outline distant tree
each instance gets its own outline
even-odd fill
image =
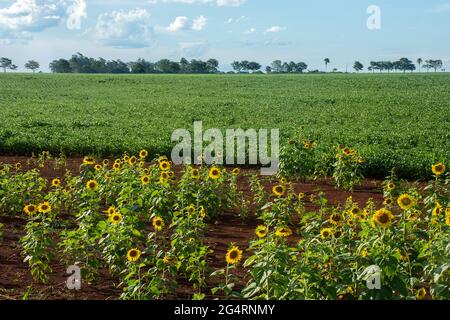
[[[219,64],[218,60],[214,59],[208,59],[210,60],[206,61],[207,72],[210,73],[217,73],[218,71]]]
[[[10,67],[11,70],[13,71],[17,71],[18,67],[17,65],[12,64]]]
[[[362,70],[363,70],[364,67],[362,63],[358,61],[355,61],[353,67],[355,71],[360,72]]]
[[[25,64],[25,68],[28,69],[32,70],[32,71],[34,74],[36,70],[40,68],[40,64],[36,61],[34,60],[30,60]]]
[[[72,71],[71,65],[70,64],[68,60],[62,59],[58,59],[60,60],[56,60],[52,61],[49,65],[50,69],[53,73],[71,73]]]
[[[237,61],[234,61],[231,65],[234,70],[239,73],[239,71],[240,73],[242,69],[241,62]]]
[[[171,61],[168,59],[161,59],[155,64],[156,70],[162,73],[177,73],[181,70],[180,65],[176,62]]]
[[[295,71],[299,73],[304,73],[302,72],[308,68],[308,65],[306,63],[302,62],[298,62],[295,66]]]
[[[421,66],[423,62],[423,59],[422,58],[418,58],[417,61],[417,63],[419,67],[419,72],[421,72]]]
[[[437,72],[437,70],[442,68],[443,64],[442,60],[428,60],[426,61],[427,65],[429,65],[430,68],[434,69],[435,72]]]
[[[190,65],[189,61],[185,58],[182,58],[180,61],[180,71],[183,73],[189,73],[190,71]]]
[[[409,71],[413,72],[416,68],[412,61],[407,58],[400,58],[397,64],[398,69],[404,72]]]
[[[280,73],[283,72],[283,65],[282,61],[278,60],[276,60],[272,62],[271,66],[272,72],[276,73]]]
[[[324,60],[326,68],[326,72],[327,72],[328,64],[330,63],[330,59],[329,58],[325,58]]]
[[[6,70],[10,68],[12,64],[12,60],[8,58],[4,57],[0,58],[0,67],[4,69],[4,73],[6,73]]]
[[[265,70],[267,74],[268,73],[272,73],[272,68],[270,66],[266,66]]]
[[[253,61],[251,62],[249,62],[248,66],[249,68],[249,70],[253,71],[251,72],[256,72],[261,69],[262,65],[258,63]]]
[[[250,61],[244,60],[240,62],[241,67],[241,71],[248,72],[250,69]]]

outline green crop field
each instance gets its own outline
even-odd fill
[[[330,153],[334,144],[344,144],[357,149],[366,161],[364,171],[366,176],[385,176],[394,165],[400,176],[413,179],[430,176],[430,164],[449,159],[450,149],[449,119],[450,115],[450,74],[330,75],[106,75],[0,74],[0,154],[29,155],[33,152],[48,150],[56,154],[63,152],[67,155],[98,155],[107,156],[147,149],[153,154],[169,154],[173,145],[169,139],[175,128],[192,128],[194,121],[202,120],[205,128],[279,128],[285,144],[288,139],[295,139],[299,131],[303,136],[317,141],[319,150]]]

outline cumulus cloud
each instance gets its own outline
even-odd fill
[[[238,7],[245,3],[247,1],[245,0],[150,0],[147,2],[151,4],[164,3],[172,3],[193,4],[215,4],[220,7],[225,6]]]
[[[93,38],[106,45],[121,48],[141,48],[150,46],[153,33],[153,29],[150,22],[150,14],[144,9],[136,9],[127,11],[122,10],[109,13],[104,13],[99,16],[95,27],[91,31]]]
[[[276,33],[286,30],[286,28],[285,27],[277,26],[273,26],[269,28],[264,32],[269,33]]]
[[[184,30],[191,29],[195,31],[202,31],[206,25],[207,21],[207,20],[204,16],[200,16],[192,20],[185,16],[178,16],[180,17],[176,17],[174,21],[166,28],[166,31],[173,32],[181,31]],[[161,30],[160,26],[157,30]],[[161,29],[164,31],[164,28]]]
[[[40,32],[48,28],[59,25],[61,21],[70,19],[80,21],[82,17],[86,17],[86,4],[85,0],[16,0],[8,7],[0,8],[0,39],[7,39],[11,40],[18,39],[31,39],[31,33],[36,32]]]

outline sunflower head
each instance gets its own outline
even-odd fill
[[[139,156],[142,160],[143,159],[147,158],[148,154],[148,151],[144,149],[143,149],[139,152]]]
[[[152,224],[155,230],[157,231],[161,231],[165,225],[163,219],[160,217],[157,216],[152,219]]]
[[[239,263],[240,260],[242,259],[243,253],[237,246],[233,246],[227,251],[226,256],[226,260],[227,264],[229,264],[233,265]]]
[[[109,220],[110,220],[112,224],[116,224],[120,223],[123,219],[122,215],[118,213],[113,213],[113,214],[109,216]]]
[[[448,224],[446,225],[450,227],[450,211],[448,210],[446,210],[446,216],[445,223]]]
[[[117,212],[115,207],[114,206],[110,206],[106,211],[108,214],[108,216],[111,216]]]
[[[290,228],[286,227],[278,227],[275,234],[280,237],[283,238],[284,238],[288,237],[292,235],[292,230]]]
[[[17,162],[15,166],[16,170],[21,170],[22,169],[22,165],[19,161],[18,164]]]
[[[432,215],[435,217],[440,216],[444,211],[442,206],[437,202],[432,212]]]
[[[177,260],[176,257],[171,256],[166,254],[163,259],[164,264],[168,265],[172,265],[176,264]]]
[[[263,238],[267,235],[268,231],[268,230],[267,226],[261,225],[259,225],[256,229],[255,233],[259,238]]]
[[[446,168],[444,164],[442,163],[438,163],[432,166],[432,172],[437,176],[441,175],[445,172]]]
[[[52,210],[51,206],[49,202],[45,202],[38,205],[38,211],[41,213],[47,213],[51,211]]]
[[[95,159],[93,157],[87,156],[85,158],[84,156],[83,163],[86,165],[94,165],[95,163]]]
[[[392,191],[394,190],[396,186],[395,185],[393,182],[388,182],[386,186],[387,190]]]
[[[356,206],[352,207],[350,210],[350,214],[354,217],[360,216],[359,215],[361,212],[360,208]]]
[[[168,178],[169,180],[169,176],[168,172],[164,171],[160,173],[160,181],[165,182],[167,182]]]
[[[98,164],[97,163],[94,167],[94,168],[96,171],[100,171],[103,167],[102,165]]]
[[[109,165],[109,160],[108,159],[104,159],[102,162],[103,166],[105,166],[105,167]]]
[[[132,157],[129,157],[128,162],[129,165],[133,165],[136,164],[137,160],[138,159],[134,156],[130,156]]]
[[[240,172],[240,168],[235,168],[232,170],[232,174],[235,176],[238,176],[239,175],[241,171]]]
[[[394,217],[391,211],[384,208],[381,209],[376,211],[372,218],[372,225],[376,227],[377,226],[381,227],[386,228],[390,226],[394,218]]]
[[[384,205],[388,206],[392,205],[393,201],[392,198],[388,197],[386,199],[385,197],[383,204],[384,202]]]
[[[168,160],[164,160],[159,163],[159,167],[161,171],[166,171],[170,170],[171,166],[169,161]]]
[[[408,194],[401,194],[397,200],[397,203],[401,209],[406,210],[410,209],[414,207],[416,203],[416,201],[413,197]]]
[[[272,188],[272,190],[273,194],[278,197],[282,197],[285,193],[286,189],[285,186],[281,185],[277,185]]]
[[[202,205],[199,210],[199,214],[200,218],[204,219],[206,216],[206,210]]]
[[[219,168],[215,167],[211,167],[209,171],[209,178],[213,179],[214,180],[219,179],[221,176],[221,172]]]
[[[320,231],[320,235],[322,239],[326,239],[332,237],[333,235],[333,229],[331,228],[324,228]]]
[[[142,184],[145,185],[149,184],[150,182],[150,177],[146,175],[145,175],[140,178],[142,179],[140,179]]]
[[[301,192],[298,194],[298,199],[301,200],[303,200],[305,197],[306,196],[305,193]]]
[[[121,163],[119,162],[115,162],[113,165],[113,169],[117,171],[121,169]]]
[[[97,182],[94,180],[90,180],[86,183],[86,187],[90,190],[97,190],[99,186]]]
[[[193,214],[196,212],[196,209],[194,205],[192,204],[187,208],[187,212],[192,215]]]
[[[427,294],[427,290],[423,287],[419,289],[416,294],[416,298],[419,300],[423,300],[426,296]]]
[[[137,261],[140,257],[141,255],[141,251],[138,249],[135,248],[133,249],[128,250],[127,255],[127,257],[128,261],[133,262]]]
[[[199,170],[194,168],[191,171],[191,177],[195,179],[198,179],[200,176]]]
[[[340,224],[341,222],[342,224],[343,219],[342,215],[337,213],[334,213],[330,216],[329,221],[330,223],[336,225]]]
[[[53,187],[57,187],[61,185],[61,181],[58,179],[56,178],[52,180],[51,184]]]
[[[37,210],[37,207],[36,206],[32,204],[29,204],[25,206],[23,210],[25,214],[30,215],[34,214]]]

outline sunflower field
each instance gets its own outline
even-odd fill
[[[15,235],[19,236],[9,256],[19,255],[33,281],[23,293],[23,298],[32,298],[39,284],[49,284],[59,271],[59,265],[67,266],[74,265],[80,268],[83,288],[92,286],[109,278],[114,283],[111,298],[129,300],[177,299],[270,299],[275,300],[338,299],[450,299],[450,214],[449,187],[450,175],[444,163],[429,163],[430,179],[427,183],[412,183],[399,179],[394,171],[380,184],[377,191],[383,202],[369,198],[362,203],[354,199],[359,195],[352,190],[361,182],[360,170],[364,162],[358,151],[338,145],[334,159],[334,185],[348,191],[344,203],[332,203],[323,191],[297,192],[298,182],[290,175],[271,179],[259,176],[250,170],[217,166],[175,167],[165,156],[151,157],[151,152],[144,150],[135,155],[126,154],[116,159],[104,159],[88,156],[83,158],[78,170],[65,170],[64,174],[52,178],[41,171],[51,165],[58,173],[67,166],[67,158],[52,158],[48,152],[16,164],[2,164],[0,170],[0,222],[9,224],[5,233],[0,223],[0,253]],[[246,242],[230,241],[222,253],[217,254],[218,247],[207,241],[213,229],[233,216],[251,228]],[[380,269],[381,288],[367,286],[367,270],[374,266]],[[312,152],[311,142],[302,142],[305,152]],[[0,287],[2,297],[11,293],[8,286]],[[11,280],[0,277],[1,284]],[[226,239],[231,239],[231,235],[222,235]]]

